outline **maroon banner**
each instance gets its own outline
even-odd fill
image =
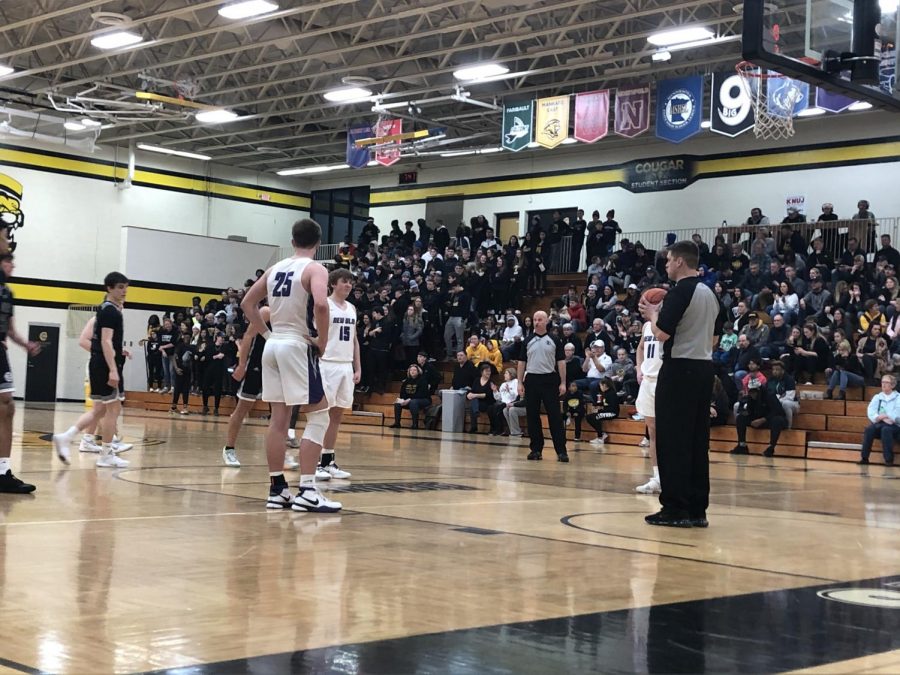
[[[648,131],[650,124],[650,87],[635,88],[626,90],[620,89],[616,90],[615,103],[615,120],[614,133],[629,138],[633,138]]]
[[[574,134],[575,139],[584,143],[593,143],[605,137],[608,133],[609,99],[609,89],[576,94],[575,101]]]
[[[376,144],[375,158],[376,162],[384,166],[389,166],[397,162],[400,158],[401,153],[400,148],[400,141],[392,141],[384,144]],[[402,134],[402,119],[392,119],[382,118],[377,121],[373,128],[376,137],[382,137]]]

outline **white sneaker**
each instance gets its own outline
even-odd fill
[[[97,453],[101,452],[101,446],[95,442],[94,436],[84,434],[79,445],[79,451],[84,452]]]
[[[594,445],[603,445],[605,440],[603,436],[592,439],[589,443],[589,444]]]
[[[286,470],[295,470],[299,469],[299,463],[296,457],[295,457],[289,452],[285,453],[284,468]]]
[[[338,479],[349,479],[353,475],[349,472],[341,469],[334,461],[323,467],[319,467],[323,470],[328,473],[331,478]],[[317,471],[317,480],[318,478],[318,469]]]
[[[117,454],[119,453],[126,452],[130,450],[134,447],[133,444],[123,442],[114,436],[111,445],[113,452]]]
[[[567,416],[565,419],[565,426],[570,426],[571,422],[571,418]]]
[[[124,468],[129,466],[129,462],[115,455],[115,453],[111,453],[107,455],[102,455],[97,459],[96,464],[97,467],[108,468]]]
[[[642,421],[645,419],[644,416],[639,414],[640,413],[636,413],[631,416],[632,420],[638,421]]]
[[[321,467],[316,468],[315,476],[317,481],[327,481],[331,480],[332,476],[325,468]]]
[[[63,434],[54,434],[52,438],[53,445],[58,457],[63,463],[68,464],[70,463],[70,440]]]
[[[226,466],[238,468],[242,466],[236,456],[235,448],[227,448],[223,447],[222,454],[223,460]]]
[[[660,481],[653,476],[648,482],[635,488],[635,491],[642,494],[659,494],[661,491]]]
[[[650,443],[649,439],[645,437],[644,439],[643,437],[639,444],[639,447],[645,448],[649,447]]]
[[[299,439],[295,437],[290,439],[290,437],[286,439],[286,443],[287,447],[294,449],[298,449],[300,447],[300,443]]]
[[[280,493],[273,493],[270,488],[270,493],[266,505],[268,509],[285,509],[290,508],[293,501],[293,497],[289,488],[285,487]]]
[[[327,499],[317,488],[305,488],[300,490],[293,500],[292,510],[297,511],[301,511],[323,513],[334,513],[340,511],[342,507],[341,503]]]

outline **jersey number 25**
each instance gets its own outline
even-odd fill
[[[292,287],[292,279],[294,272],[278,272],[275,276],[275,282],[272,293],[273,297],[286,297],[290,296]]]

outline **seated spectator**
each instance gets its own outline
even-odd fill
[[[760,353],[763,358],[768,359],[777,359],[787,352],[787,340],[789,336],[789,330],[782,315],[777,313],[772,318],[773,324],[769,329],[766,341],[760,348]]]
[[[609,367],[608,374],[614,385],[620,398],[624,398],[627,403],[633,403],[637,397],[638,387],[637,377],[634,363],[629,357],[626,348],[619,346],[616,351],[616,358]]]
[[[832,294],[825,289],[822,279],[810,273],[810,291],[800,301],[800,313],[801,319],[807,319],[818,320],[824,313],[826,306],[830,306],[832,302]]]
[[[502,372],[504,359],[495,339],[486,339],[485,345],[487,356],[484,362],[490,364],[493,370],[493,375],[498,375]]]
[[[459,351],[456,355],[456,364],[453,370],[451,389],[456,390],[463,390],[468,391],[471,387],[476,377],[476,369],[472,362],[468,360],[465,352]]]
[[[717,349],[713,354],[713,362],[723,364],[731,364],[732,352],[735,348],[738,341],[738,337],[734,330],[733,324],[726,321],[723,325],[723,335],[720,337]]]
[[[408,368],[406,377],[401,384],[400,391],[397,399],[394,403],[394,422],[390,428],[400,428],[400,420],[402,408],[407,408],[410,412],[412,419],[411,429],[418,429],[419,412],[429,407],[432,402],[428,390],[428,383],[425,378],[421,376],[421,372],[417,364],[411,364]]]
[[[571,299],[568,303],[568,310],[570,322],[576,332],[586,329],[587,321],[585,307],[576,299]]]
[[[523,336],[523,331],[515,316],[511,314],[506,316],[506,326],[502,333],[501,342],[500,346],[502,355],[504,361],[512,360],[519,350],[521,341]]]
[[[562,401],[562,412],[564,417],[565,425],[568,426],[574,422],[575,431],[574,438],[576,442],[581,440],[582,421],[586,414],[586,409],[582,393],[579,390],[575,382],[569,384],[565,394],[561,397]]]
[[[504,371],[504,381],[498,389],[495,396],[497,402],[491,410],[492,420],[492,430],[500,430],[500,436],[508,436],[521,437],[522,433],[518,418],[526,413],[524,402],[519,400],[518,387],[515,368],[509,368]],[[503,423],[505,419],[508,431],[503,430]],[[495,420],[494,416],[500,419]]]
[[[602,445],[608,438],[608,434],[603,431],[602,426],[604,420],[611,419],[617,417],[620,409],[617,394],[609,378],[602,378],[598,390],[596,397],[596,410],[586,416],[588,423],[593,427],[597,434],[597,437],[589,442],[594,445]]]
[[[751,380],[748,386],[748,392],[741,399],[736,417],[738,444],[732,449],[731,454],[749,454],[749,450],[746,440],[747,427],[770,429],[770,438],[769,445],[762,454],[767,457],[774,456],[777,443],[781,433],[788,425],[784,410],[776,396],[768,390],[760,380]]]
[[[875,324],[880,324],[883,332],[887,325],[887,318],[882,312],[875,299],[870,299],[865,301],[864,306],[864,312],[859,317],[859,333],[863,334],[868,332],[870,327]]]
[[[834,358],[832,368],[825,371],[828,378],[828,386],[824,395],[824,399],[833,399],[833,389],[838,386],[839,390],[837,400],[845,400],[847,386],[864,386],[865,382],[863,367],[857,355],[851,351],[851,345],[847,340],[843,340],[838,346],[837,352]]]
[[[759,382],[763,386],[767,386],[767,378],[760,370],[761,361],[754,358],[750,358],[747,363],[748,373],[742,378],[739,392],[744,395],[749,389],[751,382]]]
[[[869,331],[858,341],[856,353],[862,367],[863,373],[867,383],[873,383],[884,372],[891,372],[884,362],[886,355],[883,348],[879,350],[879,340],[884,341],[882,335],[882,327],[880,323],[874,323],[869,326]]]
[[[718,376],[714,376],[712,394],[710,404],[710,426],[723,426],[728,423],[729,409],[729,403],[727,394],[721,380]]]
[[[584,360],[576,355],[576,345],[567,342],[564,346],[566,377],[566,386],[582,377],[583,372],[582,367]]]
[[[611,366],[612,362],[611,358],[605,353],[605,343],[601,340],[597,340],[591,344],[590,350],[586,355],[582,368],[585,377],[575,381],[579,389],[582,393],[587,390],[592,399],[596,398],[599,388],[601,378],[605,376],[607,369]]]
[[[466,348],[466,355],[469,361],[471,361],[476,368],[480,366],[481,362],[487,360],[488,354],[487,349],[482,343],[478,336],[473,334],[468,341],[468,345]]]
[[[882,450],[885,464],[889,466],[894,464],[893,445],[894,439],[900,429],[900,395],[895,391],[896,379],[892,374],[886,374],[881,377],[881,391],[873,397],[868,406],[867,415],[870,422],[864,432],[860,459],[857,464],[869,465],[869,457],[874,439],[880,436],[882,443]]]
[[[771,363],[771,375],[767,381],[767,388],[769,392],[774,394],[781,404],[786,416],[788,429],[792,427],[792,422],[794,414],[798,413],[800,408],[799,403],[796,399],[796,387],[795,382],[792,376],[786,373],[784,365],[781,361],[775,361]]]
[[[575,329],[573,323],[564,323],[562,326],[562,334],[560,338],[563,343],[572,343],[575,349],[575,354],[581,358],[584,358],[585,352],[578,337],[575,333]]]
[[[760,320],[758,312],[753,311],[748,314],[748,323],[740,330],[739,335],[745,335],[748,339],[751,345],[758,348],[765,344],[769,330],[768,326]]]
[[[739,336],[736,350],[734,356],[733,377],[737,390],[741,391],[743,384],[743,379],[749,371],[749,361],[753,359],[757,364],[761,362],[761,357],[757,348],[751,344],[746,334]]]
[[[482,363],[478,371],[479,376],[474,381],[466,396],[468,403],[470,422],[469,433],[478,434],[478,429],[477,423],[480,412],[489,412],[494,403],[494,393],[497,387],[491,380],[492,372],[492,366],[488,363]]]
[[[751,208],[751,215],[746,221],[746,225],[768,225],[770,221],[768,217],[763,214],[761,209],[757,207]],[[765,232],[765,228],[759,228],[764,232]]]
[[[769,311],[770,316],[774,317],[777,314],[781,314],[786,322],[790,324],[796,323],[800,311],[799,299],[792,286],[789,281],[782,281],[778,286],[778,291],[775,295],[774,302]]]
[[[794,346],[792,362],[794,369],[794,375],[797,382],[802,381],[806,384],[811,384],[815,373],[823,373],[830,365],[831,353],[825,340],[821,337],[815,324],[805,323],[802,329],[802,334],[799,345]]]
[[[419,367],[422,375],[428,383],[428,387],[429,395],[432,396],[436,394],[438,386],[441,383],[442,377],[433,364],[429,360],[428,354],[424,351],[420,351],[417,355],[416,359],[416,363]]]

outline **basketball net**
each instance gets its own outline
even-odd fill
[[[753,130],[756,138],[778,140],[791,138],[794,134],[793,115],[794,107],[802,93],[799,88],[773,86],[790,80],[781,74],[773,71],[765,72],[748,61],[742,61],[736,66],[736,70],[741,79],[744,90],[752,102],[755,118]],[[773,90],[778,92],[777,96],[769,97],[770,81]]]

